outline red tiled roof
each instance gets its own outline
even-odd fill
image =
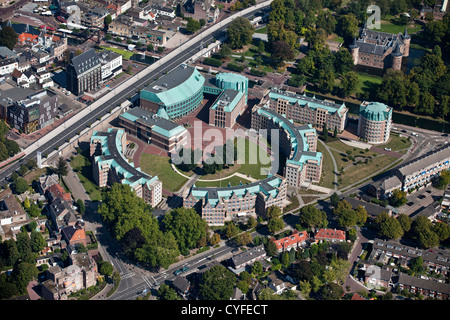
[[[316,238],[323,239],[330,239],[341,240],[345,240],[345,232],[341,230],[331,229],[321,229],[316,233],[315,238],[318,239]]]
[[[302,243],[304,241],[308,238],[307,232],[305,231],[297,232],[299,231],[295,230],[292,235],[286,237],[278,240],[272,239],[272,240],[276,245],[278,250],[282,249],[283,248],[291,246],[298,243]]]
[[[57,183],[55,183],[47,189],[50,192],[56,197],[59,197],[67,201],[71,201],[71,196],[68,192],[67,194],[64,189]]]

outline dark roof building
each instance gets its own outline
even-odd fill
[[[91,49],[71,59],[71,62],[67,68],[67,89],[76,95],[80,95],[86,92],[97,89],[102,81],[101,64],[100,60],[94,49]]]

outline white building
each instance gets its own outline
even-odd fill
[[[116,53],[110,50],[104,50],[99,53],[99,59],[101,63],[102,81],[104,81],[121,73],[122,71],[122,55]]]
[[[0,60],[0,75],[2,75],[11,74],[14,70],[18,68],[18,63],[15,59],[7,58],[9,59],[4,59]]]

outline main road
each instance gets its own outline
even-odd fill
[[[36,159],[38,150],[44,155],[49,154],[66,141],[75,136],[89,125],[123,102],[129,97],[133,96],[146,86],[162,75],[173,69],[182,63],[187,61],[206,44],[210,43],[212,40],[221,38],[227,27],[236,17],[240,16],[249,17],[259,10],[270,5],[273,0],[269,0],[243,10],[232,15],[210,27],[185,43],[142,71],[127,80],[65,122],[29,146],[23,151],[25,155],[18,161],[4,169],[0,174],[0,186],[4,187],[8,183],[8,179],[14,171],[18,170],[21,164],[32,158]]]

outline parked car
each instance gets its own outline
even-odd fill
[[[391,151],[391,148],[384,148],[385,151]]]

